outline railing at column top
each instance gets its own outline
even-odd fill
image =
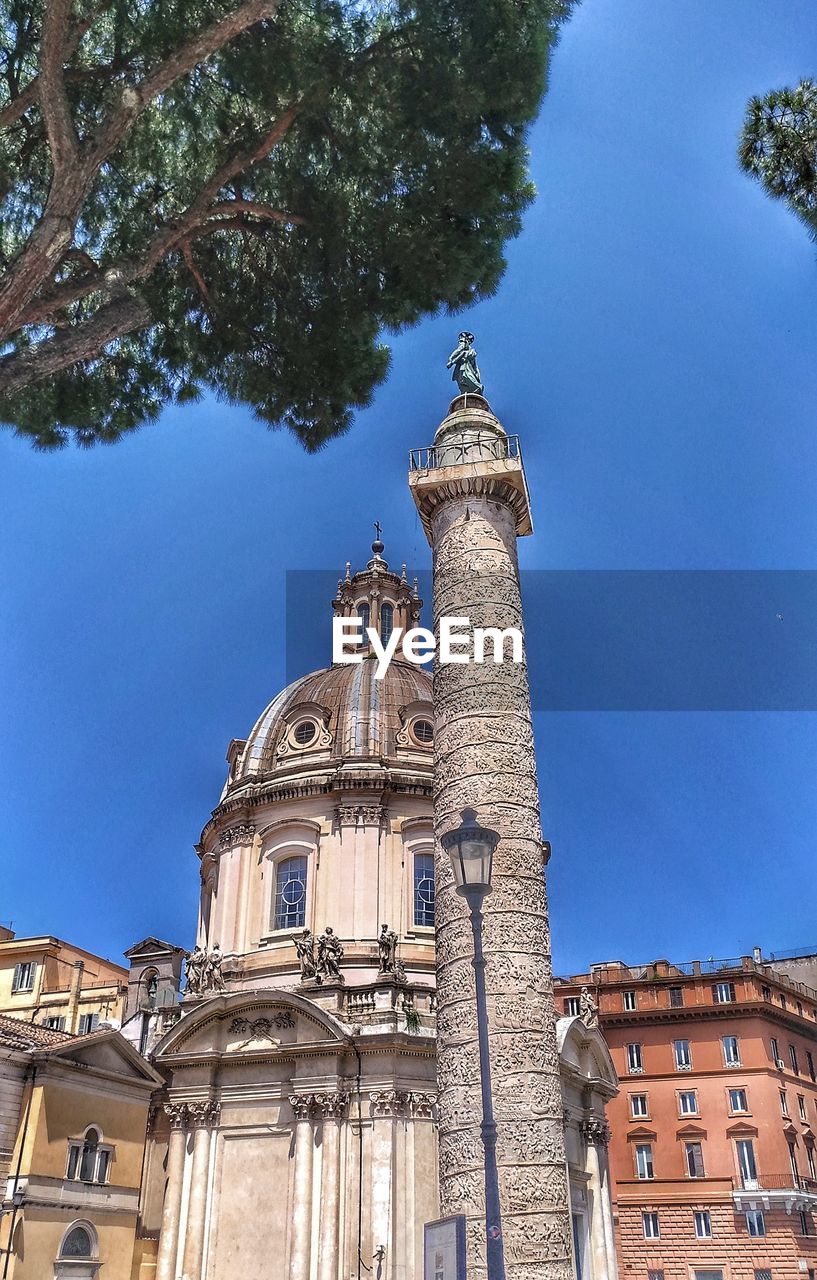
[[[477,461],[501,461],[511,459],[521,461],[521,452],[518,435],[500,436],[485,432],[469,432],[465,439],[444,441],[439,444],[411,450],[409,460],[409,472],[430,470]]]

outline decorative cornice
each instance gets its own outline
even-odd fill
[[[248,820],[223,829],[219,836],[219,846],[222,851],[226,851],[240,845],[246,845],[251,844],[256,833],[256,825]]]

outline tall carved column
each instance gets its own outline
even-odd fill
[[[465,904],[454,892],[452,869],[439,837],[459,825],[463,808],[474,807],[482,824],[497,830],[501,838],[493,862],[493,892],[485,898],[484,939],[490,1047],[506,1272],[509,1280],[571,1280],[570,1230],[558,1057],[555,1034],[549,932],[527,667],[512,663],[508,646],[505,661],[462,664],[434,664],[435,750],[436,919],[441,1213],[466,1213],[469,1279],[484,1280],[486,1268],[481,1110],[471,931]],[[433,550],[434,624],[437,634],[441,617],[469,618],[472,627],[523,628],[516,537],[531,532],[527,489],[516,440],[509,439],[482,396],[457,397],[436,435],[433,449],[415,454],[409,483]]]
[[[318,1272],[318,1280],[338,1280],[339,1254],[340,1160],[340,1132],[349,1097],[345,1091],[327,1094],[316,1095],[314,1100],[317,1114],[322,1118],[322,1166]]]
[[[587,1172],[589,1176],[589,1188],[592,1196],[590,1230],[590,1240],[593,1257],[592,1273],[594,1280],[616,1280],[615,1256],[607,1237],[607,1219],[609,1215],[609,1191],[605,1181],[606,1148],[610,1134],[609,1127],[602,1118],[592,1117],[582,1122],[582,1132],[587,1148]]]
[[[293,1203],[297,1206],[297,1211],[293,1216],[291,1237],[290,1280],[309,1280],[310,1270],[310,1249],[312,1226],[312,1192],[313,1136],[311,1119],[312,1095],[295,1095],[288,1098],[295,1118],[294,1183]]]
[[[182,1273],[182,1280],[201,1280],[209,1168],[210,1138],[210,1125],[217,1123],[220,1107],[218,1102],[204,1101],[188,1104],[188,1112],[194,1128],[194,1136],[188,1210],[185,1234]]]
[[[162,1222],[157,1259],[156,1280],[174,1280],[176,1271],[185,1156],[185,1124],[187,1109],[184,1104],[168,1103],[163,1106],[171,1125],[168,1151],[167,1180],[163,1207]]]

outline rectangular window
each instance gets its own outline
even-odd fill
[[[648,1270],[647,1276],[647,1280],[665,1280],[665,1274],[663,1270]]]
[[[648,1180],[654,1178],[654,1170],[652,1150],[651,1144],[638,1144],[635,1148],[636,1174],[639,1179]]]
[[[564,1004],[565,1016],[578,1016],[580,1012],[580,997],[570,997],[565,999]]]
[[[688,1040],[676,1040],[674,1043],[674,1056],[676,1069],[681,1070],[690,1070],[692,1066],[690,1043]]]
[[[783,1117],[788,1117],[789,1113],[786,1090],[780,1090],[779,1093],[781,1112]]]
[[[623,1007],[625,1011],[634,1011],[637,1007],[637,994],[635,990],[623,991]]]
[[[787,1007],[787,1002],[786,998],[784,994],[780,993],[779,996],[779,1001],[781,1008],[785,1010]]]
[[[670,1007],[676,1008],[683,1007],[684,1003],[684,993],[682,987],[669,987],[669,1001]]]
[[[701,1178],[705,1176],[703,1155],[701,1142],[696,1141],[685,1143],[685,1162],[687,1175],[692,1178]]]
[[[723,1269],[695,1269],[693,1273],[694,1280],[723,1280]]]
[[[766,1233],[763,1211],[759,1210],[750,1210],[746,1212],[746,1222],[748,1234],[753,1237],[764,1237]]]
[[[627,1061],[627,1068],[630,1073],[643,1073],[643,1066],[641,1048],[641,1043],[632,1043],[626,1045]]]
[[[793,1184],[795,1187],[799,1185],[799,1174],[796,1157],[796,1149],[793,1142],[788,1142],[788,1148],[791,1172],[793,1180]]]
[[[697,1091],[693,1090],[688,1090],[678,1092],[679,1106],[679,1114],[683,1116],[698,1115]]]
[[[78,1035],[88,1034],[96,1030],[99,1022],[99,1013],[87,1013],[80,1016],[78,1023]]]
[[[798,1000],[796,1003],[797,1012],[799,1016],[803,1016],[803,1007],[802,1002]]]
[[[771,1000],[771,990],[769,986],[763,984],[762,989],[762,996],[764,1000],[769,1001]]]
[[[32,991],[34,986],[34,978],[36,967],[35,962],[22,962],[15,965],[12,986],[12,993]]]
[[[643,1233],[645,1239],[660,1239],[660,1231],[659,1216],[657,1212],[642,1212]]]
[[[694,1211],[694,1222],[696,1239],[709,1239],[712,1237],[711,1216],[709,1211]]]
[[[747,1094],[745,1089],[731,1089],[728,1091],[729,1105],[729,1109],[732,1114],[748,1112]]]
[[[47,1028],[62,1031],[65,1029],[65,1016],[47,1016],[43,1021],[43,1025]]]
[[[752,1139],[740,1139],[735,1142],[742,1187],[746,1189],[757,1189],[757,1171]]]
[[[727,1067],[741,1066],[739,1043],[739,1039],[735,1036],[723,1036],[722,1041],[724,1062]]]
[[[770,1046],[772,1059],[775,1065],[780,1061],[780,1055],[778,1042],[775,1037],[770,1037]]]
[[[631,1116],[635,1118],[641,1118],[648,1117],[648,1094],[630,1094],[630,1102]]]
[[[813,1143],[807,1143],[805,1148],[806,1152],[807,1161],[809,1169],[809,1177],[813,1180],[817,1179],[817,1165],[815,1162],[814,1148]]]
[[[754,1271],[754,1280],[772,1280],[772,1271],[768,1268],[756,1268]]]
[[[419,852],[414,854],[414,924],[420,926],[433,927],[435,922],[435,895],[434,856],[432,852]]]
[[[715,1003],[730,1003],[735,1001],[735,988],[734,983],[728,982],[721,982],[713,985],[712,989],[713,995],[713,999]]]
[[[817,1077],[815,1074],[815,1069],[813,1056],[811,1051],[806,1051],[807,1068],[810,1077],[814,1082]]]
[[[798,1107],[799,1115],[801,1120],[806,1121],[806,1114],[805,1097],[802,1095],[797,1095]]]
[[[789,1044],[789,1055],[792,1071],[797,1075],[799,1075],[799,1067],[796,1049],[793,1044]]]
[[[800,1235],[804,1236],[808,1236],[812,1234],[811,1229],[811,1221],[810,1214],[805,1210],[799,1210],[799,1219]]]

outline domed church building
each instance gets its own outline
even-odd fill
[[[229,779],[199,842],[201,893],[197,945],[187,961],[187,987],[180,1014],[156,998],[162,944],[153,938],[130,952],[135,1002],[124,1031],[144,1051],[168,1083],[157,1097],[146,1152],[134,1276],[141,1280],[359,1280],[422,1280],[424,1223],[439,1217],[436,1121],[433,778],[433,716],[430,674],[418,666],[395,658],[381,681],[365,638],[360,664],[337,664],[296,680],[268,704],[246,740],[234,740],[228,751]],[[559,1034],[577,1275],[598,1280],[615,1275],[606,1153],[605,1103],[617,1090],[614,1068],[593,1017],[560,1019]],[[385,640],[393,628],[417,626],[422,603],[404,575],[390,571],[378,540],[365,571],[343,578],[332,606],[337,617],[358,617]]]

